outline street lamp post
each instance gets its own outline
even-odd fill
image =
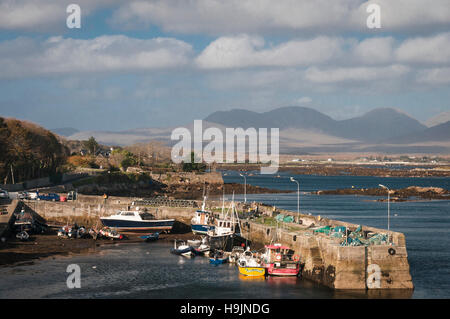
[[[244,177],[244,203],[246,203],[246,176],[242,174],[239,175],[243,177]]]
[[[388,231],[390,231],[390,189],[387,187],[381,184],[379,184],[379,186],[387,190],[388,194]]]
[[[290,177],[290,179],[292,182],[296,182],[298,187],[297,192],[297,222],[298,224],[299,216],[299,182],[297,181],[292,177]]]

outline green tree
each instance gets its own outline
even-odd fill
[[[87,141],[83,141],[83,146],[88,150],[89,154],[94,155],[95,155],[96,151],[99,149],[99,145],[93,136],[91,136]]]
[[[193,152],[191,152],[191,158],[190,162],[183,162],[182,167],[184,172],[201,171],[205,171],[206,167],[207,166],[203,163],[195,163],[195,153]]]

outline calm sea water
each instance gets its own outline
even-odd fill
[[[390,204],[390,230],[404,233],[406,237],[408,259],[415,288],[412,298],[450,298],[450,200],[397,202]],[[369,196],[339,195],[314,195],[303,192],[308,192],[320,190],[344,188],[372,188],[382,184],[392,189],[404,188],[409,186],[438,187],[449,189],[450,185],[450,178],[390,178],[366,176],[328,176],[290,175],[286,173],[279,173],[280,177],[257,175],[247,177],[247,183],[264,187],[297,191],[297,185],[288,178],[292,176],[300,183],[300,211],[333,219],[380,228],[387,229],[387,202],[377,202],[378,197]],[[263,202],[293,211],[297,211],[297,192],[286,194],[259,194],[247,195],[247,201],[254,201]],[[236,172],[227,172],[224,178],[225,182],[234,182],[243,183],[244,179]],[[236,195],[236,200],[243,200],[244,195]]]
[[[269,278],[265,280],[247,279],[239,276],[237,268],[231,265],[211,266],[207,258],[188,259],[170,254],[171,243],[125,244],[98,248],[95,254],[47,259],[28,265],[0,268],[0,298],[365,298],[370,297],[399,298],[450,298],[450,243],[449,234],[450,220],[449,215],[450,201],[414,202],[391,203],[391,229],[405,233],[413,281],[416,287],[414,293],[390,292],[338,292],[298,278]],[[382,228],[387,228],[387,209],[385,202],[373,202],[374,197],[354,196],[320,196],[302,193],[300,200],[301,212]],[[448,179],[433,178],[421,179],[400,178],[352,177],[295,176],[300,182],[301,191],[306,192],[321,189],[331,189],[347,187],[375,187],[380,183],[392,188],[406,187],[411,185],[449,187]],[[257,200],[295,211],[297,207],[297,193],[265,194],[247,195],[247,201]],[[262,176],[248,176],[247,182],[256,185],[274,188],[296,190],[296,184],[289,181],[288,175],[280,174],[281,178]],[[68,289],[66,285],[67,276],[66,269],[69,264],[78,264],[81,269],[81,289]],[[228,172],[224,178],[226,182],[243,182],[243,178],[234,172]],[[236,199],[242,199],[243,195],[236,195]]]

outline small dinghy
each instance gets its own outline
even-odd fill
[[[219,265],[219,264],[223,264],[228,262],[228,257],[225,257],[224,252],[220,250],[218,250],[214,252],[214,253],[210,258],[210,264]]]
[[[29,235],[26,231],[22,231],[16,234],[16,238],[22,241],[26,241],[28,240],[30,236]]]
[[[124,237],[122,234],[118,233],[116,229],[111,228],[107,227],[105,227],[99,231],[99,233],[102,237],[113,240],[118,239],[123,239]]]
[[[175,240],[174,243],[174,248],[173,248],[169,251],[174,254],[179,255],[186,257],[194,257],[196,254],[197,256],[195,249],[191,246],[187,245],[184,241],[179,241]]]
[[[206,237],[203,237],[199,246],[195,248],[194,248],[197,255],[202,255],[200,256],[208,255],[210,250],[210,246],[208,241],[208,237],[204,236]]]
[[[230,262],[232,263],[236,263],[239,259],[244,253],[244,248],[241,246],[234,246],[232,249],[229,259]]]
[[[139,237],[147,242],[154,241],[155,241],[159,239],[159,234],[160,233],[156,232],[151,234],[141,236]]]
[[[187,240],[187,243],[188,245],[193,247],[196,248],[200,246],[202,242],[201,240]]]

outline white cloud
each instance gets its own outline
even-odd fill
[[[369,38],[362,41],[356,44],[353,50],[354,56],[358,62],[368,64],[370,65],[375,64],[384,63],[388,63],[392,62],[393,54],[393,47],[395,42],[394,38],[390,37],[386,37],[382,38]]]
[[[302,97],[298,99],[297,98],[297,103],[299,103],[301,105],[306,105],[311,103],[312,102],[312,98],[305,96],[303,97]]]
[[[393,65],[386,67],[342,67],[322,69],[315,67],[308,68],[305,73],[305,78],[310,81],[316,83],[325,83],[348,82],[373,81],[383,79],[388,79],[397,78],[404,75],[409,71],[408,67],[401,65]]]
[[[417,81],[420,83],[428,84],[433,85],[450,84],[450,68],[433,68],[431,69],[427,69],[419,71],[417,77]]]
[[[306,40],[292,40],[273,47],[264,48],[265,40],[259,37],[243,35],[232,37],[221,37],[209,44],[197,58],[197,65],[203,68],[230,68],[241,67],[264,66],[293,66],[314,64],[326,62],[341,55],[342,40],[336,38],[322,37]]]
[[[381,8],[382,31],[393,32],[397,31],[408,32],[418,29],[435,28],[448,29],[450,22],[450,14],[448,14],[448,0],[433,0],[432,4],[422,0],[375,0],[371,1],[355,0],[318,0],[314,1],[304,0],[261,0],[257,1],[249,0],[193,0],[189,1],[179,0],[158,0],[150,1],[134,0],[123,5],[114,13],[111,23],[129,28],[146,28],[152,25],[156,25],[166,31],[184,33],[196,33],[220,35],[234,33],[267,33],[293,31],[302,31],[314,33],[350,31],[372,32],[366,25],[368,14],[365,10],[370,3],[378,3]]]
[[[209,44],[196,58],[196,63],[200,68],[215,69],[257,67],[301,67],[327,65],[338,67],[372,67],[379,66],[384,67],[395,64],[401,64],[419,67],[424,64],[450,64],[450,32],[427,37],[412,38],[399,41],[392,37],[376,37],[359,40],[352,38],[347,38],[323,36],[307,39],[294,39],[275,45],[266,44],[262,37],[244,34],[235,36],[220,37]]]
[[[172,68],[185,65],[190,62],[192,53],[192,46],[182,41],[170,38],[158,38],[142,40],[119,35],[115,36],[103,36],[88,40],[57,37],[53,37],[41,42],[27,38],[18,38],[14,40],[0,42],[0,68],[2,72],[0,76],[5,77],[10,77],[69,73],[74,74],[88,72],[129,71],[138,72],[148,70]]]
[[[426,64],[433,63],[441,63],[450,64],[450,32],[443,33],[430,37],[419,37],[405,40],[395,52],[397,60],[402,62],[413,63],[422,63]]]

